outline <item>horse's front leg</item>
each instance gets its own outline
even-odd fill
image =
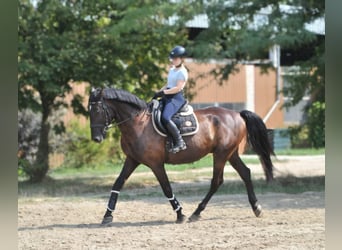
[[[136,168],[136,167],[140,164],[131,158],[127,157],[125,161],[124,165],[119,176],[114,183],[112,187],[111,193],[106,212],[102,221],[102,225],[104,225],[112,222],[113,218],[112,213],[115,209],[116,204],[119,193],[125,182],[131,174]]]
[[[173,209],[177,214],[177,218],[176,223],[183,223],[185,220],[185,216],[182,212],[182,208],[180,204],[173,193],[168,177],[165,171],[164,164],[160,166],[151,167],[151,168],[156,177],[159,182],[165,196],[166,196],[170,203]]]

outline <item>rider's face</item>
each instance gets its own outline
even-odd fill
[[[176,58],[172,58],[171,61],[174,66],[177,66],[181,64],[182,63],[182,59],[179,57],[174,57]]]

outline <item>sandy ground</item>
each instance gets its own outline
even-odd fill
[[[175,224],[175,214],[167,200],[163,196],[156,198],[136,197],[135,201],[119,200],[114,215],[114,222],[108,226],[99,226],[107,203],[107,197],[57,198],[42,197],[38,198],[18,198],[18,245],[19,249],[146,249],[275,249],[325,249],[325,197],[324,192],[307,192],[299,194],[288,194],[270,193],[261,195],[257,194],[258,199],[263,208],[263,214],[262,218],[256,218],[248,204],[246,195],[215,195],[210,202],[199,221],[190,223]],[[309,157],[289,157],[286,162],[277,165],[275,176],[291,174],[298,176],[325,175],[325,156],[311,156]],[[195,196],[179,198],[185,214],[189,217],[203,197]],[[252,173],[260,171],[260,166],[250,166]]]

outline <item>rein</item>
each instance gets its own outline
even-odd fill
[[[139,111],[136,112],[132,115],[126,119],[122,121],[118,122],[115,122],[113,125],[113,121],[109,124],[108,128],[112,127],[114,124],[114,126],[118,126],[126,122],[131,120],[141,112]]]

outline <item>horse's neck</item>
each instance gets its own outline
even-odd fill
[[[113,102],[111,105],[112,112],[113,112],[115,117],[117,118],[116,123],[120,123],[128,119],[139,112],[139,110],[135,108],[128,104],[120,102]]]
[[[137,140],[145,130],[147,126],[151,125],[152,127],[151,116],[145,111],[147,110],[143,110],[139,111],[135,111],[135,113],[125,122],[119,125],[119,128],[123,137],[128,135],[129,137],[136,136]]]
[[[127,127],[128,130],[131,126],[133,130],[133,127],[137,124],[135,124],[137,120],[142,119],[144,119],[146,109],[139,109],[131,105],[122,102],[116,101],[117,102],[112,102],[110,105],[111,111],[116,119],[115,118],[115,123],[120,125],[120,129],[123,129]]]

